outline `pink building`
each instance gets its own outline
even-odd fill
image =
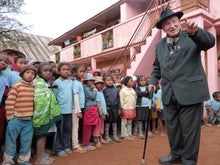
[[[133,75],[138,75],[142,74],[149,77],[154,59],[154,55],[156,43],[165,35],[162,31],[155,28],[155,25],[159,17],[160,13],[164,8],[168,7],[175,11],[183,10],[184,14],[182,21],[186,18],[194,20],[198,23],[199,27],[206,29],[216,37],[216,45],[211,49],[205,52],[202,52],[202,60],[209,84],[210,93],[220,89],[220,17],[220,5],[218,4],[219,0],[122,0],[108,8],[57,38],[50,42],[49,45],[53,45],[62,46],[61,50],[56,52],[50,56],[50,59],[56,62],[71,62],[72,65],[78,64],[87,65],[91,65],[95,69],[106,69],[113,70],[117,68],[121,69],[122,74]]]

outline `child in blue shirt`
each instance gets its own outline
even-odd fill
[[[71,67],[69,63],[64,62],[59,64],[58,69],[58,75],[60,76],[58,79],[54,81],[53,86],[57,86],[57,88],[54,92],[59,103],[60,108],[63,118],[61,122],[58,126],[57,129],[57,133],[55,137],[55,154],[56,154],[61,157],[67,156],[67,154],[71,154],[72,153],[70,149],[70,138],[72,126],[72,110],[73,94],[72,90],[73,88],[73,84],[72,80],[68,78],[71,72]]]
[[[146,130],[148,122],[147,124],[147,120],[149,115],[151,120],[152,113],[149,108],[150,104],[149,94],[147,84],[146,77],[142,75],[139,75],[137,79],[137,85],[136,89],[137,101],[136,109],[138,124],[139,134],[139,138],[143,139],[145,138],[142,131],[143,130],[142,127],[144,121],[145,129]],[[148,127],[148,135],[149,137],[153,137],[152,134],[151,130],[150,132],[150,127]]]
[[[8,83],[6,83],[10,90],[12,88],[10,87],[14,86],[12,85],[21,79],[20,75],[19,75],[22,68],[27,64],[26,60],[24,56],[17,56],[13,59],[15,60],[12,60],[11,69],[12,71],[7,74],[6,77],[6,82]]]
[[[205,106],[208,114],[208,118],[209,118],[207,126],[211,127],[214,121],[214,126],[220,127],[219,122],[218,111],[219,113],[220,107],[220,91],[218,91],[213,93],[213,98],[209,99],[206,103]],[[213,116],[215,117],[212,117]]]
[[[74,152],[83,153],[87,151],[84,148],[80,147],[79,142],[78,133],[79,135],[79,119],[83,118],[82,117],[82,109],[84,108],[85,104],[85,98],[84,89],[81,80],[83,77],[84,71],[84,67],[81,65],[77,65],[73,67],[72,71],[73,77],[74,75],[73,88],[73,100],[72,113],[72,145]]]

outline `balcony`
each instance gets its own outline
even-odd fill
[[[111,53],[117,50],[123,50],[129,41],[131,37],[135,31],[144,14],[144,12],[126,21],[113,26],[90,36],[70,45],[51,55],[51,60],[63,62],[63,61],[68,62],[78,63],[80,61],[86,61],[86,63],[92,62],[91,61],[92,56],[97,59],[102,56],[103,60],[108,53],[108,59],[113,59],[120,54]],[[176,11],[182,10],[185,13],[190,12],[199,8],[202,8],[208,11],[209,7],[209,0],[170,0],[170,8]],[[132,43],[134,46],[138,44],[143,44],[139,42],[141,42],[143,37],[149,29],[151,22],[158,18],[158,15],[154,14],[150,14],[152,15],[148,15],[142,27],[138,32],[135,37],[135,39]],[[150,12],[154,12],[154,9],[151,9]]]
[[[127,21],[116,25],[102,31],[82,40],[76,43],[74,43],[64,48],[52,55],[51,56],[51,60],[58,61],[62,62],[63,61],[69,62],[82,59],[102,54],[104,54],[107,52],[125,47],[135,30],[143,15],[144,14],[141,14]],[[135,42],[140,42],[142,38],[142,36],[140,36]],[[146,31],[148,27],[146,23]],[[149,22],[151,18],[149,16]]]

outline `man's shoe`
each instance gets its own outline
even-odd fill
[[[172,154],[171,156],[170,154],[169,156],[161,158],[159,158],[159,163],[162,164],[182,164],[181,158],[173,158]]]

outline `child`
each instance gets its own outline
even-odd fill
[[[42,63],[36,60],[31,60],[27,62],[29,63],[27,64],[29,64],[33,65],[36,69],[37,71],[40,65]]]
[[[81,80],[83,77],[84,71],[84,67],[81,65],[77,65],[73,67],[72,72],[75,78],[73,82],[73,94],[74,100],[72,108],[72,144],[73,150],[74,152],[83,153],[87,151],[81,147],[80,148],[78,135],[79,133],[79,119],[83,118],[82,117],[82,110],[80,109],[83,109],[85,105],[85,98],[83,86],[81,82]]]
[[[11,64],[15,57],[21,55],[22,57],[23,55],[25,59],[26,58],[24,54],[21,52],[14,50],[8,50],[6,49],[5,51],[1,51],[1,53],[3,53],[9,58],[9,62],[8,66],[5,70],[1,72],[1,75],[6,78],[6,76],[10,71],[11,73],[12,68],[11,70]]]
[[[145,131],[147,127],[148,126],[146,125],[150,123],[147,123],[148,116],[149,114],[151,118],[151,113],[149,109],[150,102],[149,97],[149,93],[148,91],[146,78],[142,75],[137,78],[137,86],[136,90],[137,98],[137,106],[136,110],[138,123],[139,134],[139,138],[143,139],[144,137],[142,130],[142,122],[145,122]],[[150,127],[148,127],[148,136],[151,137],[152,137],[152,133],[150,131]]]
[[[88,64],[85,68],[85,73],[90,73],[90,72],[92,69],[93,68],[89,65]]]
[[[48,61],[48,65],[49,63],[52,67],[53,71],[56,71],[56,67],[57,67],[55,62],[53,61]]]
[[[6,85],[6,79],[0,74],[0,154],[1,152],[2,140],[4,136],[5,124],[5,105],[4,107],[5,100],[9,91],[8,87]],[[0,73],[3,71],[7,69],[9,63],[9,59],[6,53],[2,52],[0,52]]]
[[[208,115],[208,119],[209,118],[207,126],[211,127],[213,123],[214,125],[215,126],[220,127],[219,122],[218,111],[219,113],[220,107],[220,91],[216,91],[218,92],[214,92],[212,96],[214,97],[210,99],[205,103],[207,104],[205,104]]]
[[[116,75],[119,75],[120,73],[120,69],[116,69],[112,72]]]
[[[114,87],[118,89],[119,93],[121,91],[122,87],[121,88],[121,83],[117,82],[114,84]]]
[[[7,69],[9,63],[9,59],[6,54],[2,52],[1,54],[0,52],[0,72],[5,71],[3,70]],[[3,95],[5,90],[6,82],[5,78],[0,74],[0,103],[1,103]]]
[[[136,104],[136,94],[133,88],[132,89],[133,84],[133,80],[132,77],[128,76],[123,80],[123,84],[126,85],[121,89],[120,94],[120,98],[122,111],[121,118],[121,137],[125,138],[125,136],[127,140],[133,140],[132,131],[132,119],[136,117],[136,110],[135,112]]]
[[[105,134],[106,142],[109,143],[113,143],[113,142],[109,136],[109,132],[110,124],[112,124],[113,134],[113,139],[114,141],[119,143],[121,142],[119,138],[117,136],[117,121],[118,117],[121,113],[121,106],[119,93],[117,89],[113,86],[113,79],[111,75],[107,74],[105,74],[104,77],[105,88],[104,88],[103,92],[105,99],[107,107],[107,111],[105,127]]]
[[[157,92],[156,97],[155,95],[156,103],[156,108],[158,111],[157,110],[158,121],[159,119],[158,123],[160,128],[160,133],[159,135],[163,137],[167,136],[166,135],[164,131],[165,127],[164,129],[163,123],[165,120],[163,108],[162,99],[162,91],[160,88]]]
[[[113,82],[116,83],[116,82],[118,79],[117,80],[117,75],[115,74],[112,75],[113,79]]]
[[[58,79],[59,77],[59,76],[55,70],[53,70],[52,75],[49,80],[48,82],[51,86],[54,82],[54,81]]]
[[[26,165],[29,164],[29,160],[31,155],[31,145],[33,134],[33,124],[32,120],[34,103],[34,88],[33,81],[36,76],[36,71],[34,67],[30,65],[23,67],[20,73],[21,79],[13,85],[9,93],[9,95],[6,101],[6,116],[8,123],[6,134],[5,150],[4,157],[3,165],[10,164],[14,164],[13,158],[16,153],[16,140],[20,133],[20,148],[19,155],[18,164]]]
[[[99,116],[99,124],[96,126],[94,127],[97,127],[96,131],[94,131],[93,136],[96,137],[97,142],[96,146],[97,148],[101,148],[101,143],[105,144],[107,143],[103,138],[102,140],[102,136],[104,133],[104,124],[105,116],[107,113],[107,108],[104,96],[102,91],[103,89],[104,83],[102,79],[102,77],[98,76],[95,77],[95,82],[94,82],[96,87],[98,91],[97,90],[97,95],[98,99],[100,102],[98,102],[98,106],[99,114],[100,118]],[[100,103],[100,106],[99,104]]]
[[[61,157],[67,156],[67,154],[71,154],[72,153],[70,149],[70,136],[72,128],[72,110],[73,94],[72,89],[73,83],[71,79],[68,79],[69,75],[70,75],[71,67],[69,63],[68,63],[63,62],[58,65],[58,73],[59,77],[58,79],[54,81],[53,86],[57,86],[57,88],[54,92],[59,103],[60,108],[63,118],[57,128],[57,132],[55,138],[55,154],[56,154]]]
[[[56,97],[54,93],[53,92],[53,88],[48,84],[48,80],[49,80],[52,74],[52,67],[50,64],[46,63],[42,63],[39,67],[38,72],[39,79],[38,79],[35,87],[34,98],[34,113],[33,120],[34,134],[38,136],[37,143],[37,158],[35,163],[38,164],[51,164],[53,163],[53,159],[45,155],[45,146],[46,134],[47,136],[49,130],[61,120],[62,120],[62,116],[60,113],[60,108],[56,99]]]
[[[120,74],[117,75],[117,80],[121,80],[122,79],[122,75]]]
[[[12,62],[11,67],[12,71],[7,74],[6,77],[7,86],[8,86],[10,90],[11,88],[12,87],[14,83],[18,82],[21,77],[20,78],[19,73],[21,70],[26,64],[26,60],[24,56],[16,56]]]
[[[85,107],[83,111],[83,132],[82,143],[85,147],[86,150],[94,150],[97,148],[90,145],[90,139],[94,126],[99,124],[99,119],[97,105],[97,98],[96,100],[97,94],[97,89],[95,88],[94,81],[95,80],[92,74],[90,73],[86,73],[84,76],[84,81],[85,103]]]
[[[97,70],[91,70],[90,72],[94,77],[99,76],[101,76],[101,73]]]

